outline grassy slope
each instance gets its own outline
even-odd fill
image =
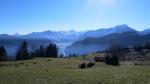
[[[117,67],[113,66],[106,66],[105,64],[101,63],[96,63],[96,66],[92,68],[88,69],[78,69],[78,64],[83,63],[84,61],[77,59],[58,59],[46,58],[48,59],[35,58],[37,59],[26,61],[11,62],[3,63],[3,64],[7,65],[5,66],[0,67],[0,84],[150,84],[150,66],[135,66],[131,64],[118,66]],[[52,61],[47,61],[50,60]]]

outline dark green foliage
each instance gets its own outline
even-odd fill
[[[19,64],[24,65],[24,63],[22,62]]]
[[[81,69],[85,69],[86,67],[86,63],[83,63],[79,65],[80,70]]]
[[[122,44],[120,43],[113,43],[110,47],[110,51],[107,53],[109,53],[105,58],[105,63],[109,65],[118,66],[119,64],[119,58],[118,58],[120,55],[123,56],[123,53],[121,53],[121,51],[123,48]],[[124,58],[125,57],[123,57],[123,58]]]
[[[87,63],[83,63],[79,65],[80,70],[81,69],[90,68],[96,65],[94,64],[96,63],[90,62],[89,63],[85,64]]]
[[[46,62],[52,61],[50,60],[46,60]]]
[[[26,60],[30,58],[28,51],[28,46],[27,42],[24,41],[22,45],[20,47],[18,51],[16,56],[16,60]]]
[[[34,60],[33,64],[37,64],[36,60],[35,62]]]
[[[32,57],[39,57],[39,49],[37,49],[32,52]]]
[[[77,57],[77,55],[75,54],[69,54],[68,58],[69,57]]]
[[[118,66],[119,64],[119,59],[117,55],[115,54],[114,54],[111,59],[111,65]]]
[[[45,55],[46,53],[46,57],[52,57],[57,58],[58,56],[58,49],[56,45],[57,44],[49,44],[47,48],[46,47],[46,51]]]
[[[75,54],[71,55],[74,57],[77,57],[77,55]]]
[[[119,60],[118,56],[123,54],[120,52],[122,48],[123,49],[122,45],[121,44],[113,43],[115,44],[111,44],[109,49],[105,58],[105,63],[108,65],[118,66],[119,64]]]
[[[113,54],[110,55],[112,56],[107,55],[106,57],[105,55],[105,64],[109,65],[118,66],[119,64],[119,59],[117,55],[113,53]]]
[[[36,50],[32,52],[32,56],[35,57],[50,57],[57,58],[58,56],[58,49],[56,45],[57,44],[50,43],[52,44],[49,44],[46,48],[41,45],[39,49],[36,49]]]
[[[108,55],[106,56],[105,57],[105,64],[110,65],[111,63],[111,59],[109,55]]]
[[[137,66],[139,64],[135,63],[134,65]]]
[[[27,63],[25,66],[29,66]]]
[[[7,54],[5,49],[2,45],[0,48],[0,61],[7,61]]]
[[[43,46],[41,45],[39,49],[40,50],[35,51],[37,52],[37,57],[45,57],[45,50]]]
[[[96,65],[94,64],[96,63],[91,62],[90,61],[87,65],[88,68],[90,68]]]

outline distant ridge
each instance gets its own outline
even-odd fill
[[[87,52],[90,52],[91,52],[99,50],[100,47],[104,49],[102,49],[103,51],[106,46],[98,45],[93,45],[92,46],[90,42],[91,41],[96,44],[100,44],[97,42],[102,42],[101,40],[97,40],[97,38],[103,38],[104,40],[104,37],[108,39],[108,35],[109,37],[109,39],[115,38],[115,35],[122,35],[122,33],[128,32],[132,32],[132,34],[139,34],[136,36],[141,37],[140,35],[146,35],[150,33],[150,29],[147,29],[143,31],[139,31],[135,30],[127,25],[125,24],[121,24],[123,25],[118,25],[113,27],[107,28],[101,28],[97,30],[79,31],[72,30],[68,31],[53,31],[49,30],[41,32],[34,32],[24,35],[20,35],[22,34],[17,33],[13,35],[4,34],[0,34],[0,45],[8,46],[6,47],[8,48],[10,46],[15,46],[22,41],[26,40],[33,44],[35,43],[37,46],[38,42],[40,44],[48,44],[49,42],[53,42],[57,44],[59,48],[61,53],[70,53],[67,51],[71,46],[78,43],[83,41],[84,44],[86,44],[84,41],[86,40],[88,42],[89,40],[89,44],[87,45],[91,45],[91,46],[86,48],[93,49],[93,50]],[[81,51],[81,53],[83,53],[87,51]],[[124,34],[128,36],[129,37],[131,36],[127,34],[126,34]],[[105,41],[104,41],[104,42],[108,43]],[[147,38],[149,38],[148,36]],[[94,46],[96,47],[93,47]],[[67,46],[67,49],[66,48]]]

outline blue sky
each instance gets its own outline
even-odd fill
[[[46,30],[57,30],[55,31],[62,30],[72,30],[72,29],[80,31],[85,30],[93,30],[103,28],[111,27],[116,25],[125,24],[126,24],[135,29],[139,30],[143,30],[147,28],[150,28],[150,0],[0,0],[0,33],[5,33],[12,34],[17,32],[23,34],[24,34],[32,32],[38,32]]]

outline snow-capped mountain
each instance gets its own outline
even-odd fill
[[[22,37],[25,38],[42,38],[49,39],[55,41],[74,41],[82,39],[89,37],[100,37],[111,34],[112,33],[117,33],[130,32],[137,31],[124,24],[123,25],[119,25],[111,28],[105,28],[96,30],[84,31],[77,31],[73,30],[67,31],[53,31],[49,30],[41,32],[33,32],[29,34],[25,35],[20,35],[17,33],[12,36],[18,36],[22,38]]]
[[[125,24],[122,25],[120,25],[110,28],[106,28],[95,30],[88,31],[83,34],[82,38],[93,37],[100,37],[114,33],[121,33],[126,32],[130,32],[137,31],[131,28]]]
[[[141,32],[141,34],[149,34],[150,32],[150,28],[148,29],[147,29]]]
[[[145,30],[140,32],[141,31],[137,31],[129,27],[128,25],[124,24],[123,25],[119,25],[114,27],[108,28],[102,28],[97,30],[81,31],[69,30],[71,31],[53,31],[49,30],[41,32],[33,32],[29,34],[23,35],[21,35],[17,33],[13,35],[3,34],[0,35],[0,43],[3,43],[4,46],[6,44],[4,43],[8,43],[4,41],[7,40],[9,40],[9,45],[11,45],[11,43],[16,43],[18,39],[22,41],[23,40],[38,40],[42,43],[44,43],[46,40],[46,43],[52,42],[51,41],[57,44],[59,48],[60,51],[64,53],[65,49],[67,46],[71,46],[73,43],[89,38],[99,38],[112,34],[117,33],[115,34],[120,34],[126,32],[135,32],[140,35],[145,35],[150,33],[150,29]],[[93,42],[95,41],[93,40],[92,40]],[[92,48],[91,46],[90,48]],[[1,45],[3,44],[0,44]]]

